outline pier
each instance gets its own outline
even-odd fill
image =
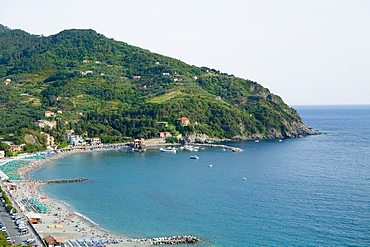
[[[226,145],[216,144],[195,144],[200,146],[215,147],[222,148],[228,150],[230,150],[234,152],[243,152],[243,149],[239,148]]]

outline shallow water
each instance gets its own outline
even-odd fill
[[[75,154],[52,163],[32,173],[31,179],[46,179],[82,177],[90,179],[83,183],[60,184],[50,184],[43,187],[44,192],[71,205],[76,211],[83,214],[104,228],[127,237],[153,237],[192,234],[200,237],[204,240],[196,246],[267,246],[348,245],[365,246],[370,245],[370,168],[370,130],[368,126],[370,119],[370,107],[296,107],[306,124],[325,134],[298,139],[261,141],[257,143],[249,141],[228,143],[241,148],[245,152],[235,153],[216,148],[208,148],[195,154],[201,158],[197,161],[188,158],[195,153],[187,151],[179,151],[175,154],[150,150],[145,153],[99,152]]]

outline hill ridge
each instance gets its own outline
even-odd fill
[[[64,142],[65,131],[72,128],[76,133],[90,137],[97,136],[106,142],[122,141],[123,137],[140,138],[149,138],[158,137],[160,132],[169,132],[173,136],[191,136],[195,133],[214,139],[290,138],[314,134],[304,123],[296,111],[285,104],[282,99],[256,82],[226,74],[214,69],[189,65],[179,60],[151,52],[122,42],[107,38],[91,29],[70,29],[48,36],[33,35],[23,31],[10,29],[5,32],[0,32],[0,83],[0,89],[1,135],[20,143],[25,134],[36,133],[46,130],[35,125],[36,120],[55,120],[57,124],[55,128],[47,129],[59,143]],[[175,119],[180,117],[187,117],[191,120],[188,125],[176,124]],[[45,110],[56,112],[51,118],[44,115]],[[6,135],[14,132],[18,139]],[[167,128],[157,122],[168,122]]]

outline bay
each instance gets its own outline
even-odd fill
[[[161,153],[157,149],[149,150],[145,153],[99,152],[75,154],[53,162],[33,172],[30,179],[42,180],[46,179],[83,177],[90,179],[82,183],[60,184],[50,184],[43,187],[43,191],[52,197],[66,202],[76,211],[91,219],[105,229],[129,237],[153,237],[192,234],[204,240],[196,246],[341,246],[345,245],[366,246],[370,245],[370,130],[368,126],[370,119],[370,106],[295,106],[307,125],[324,134],[296,139],[250,141],[231,142],[226,144],[242,148],[244,152],[236,153],[216,148],[207,148],[196,153],[201,159],[197,160],[188,159],[194,153],[187,151],[179,151],[175,154],[169,153]]]

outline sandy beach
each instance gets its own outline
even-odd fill
[[[51,235],[61,237],[67,246],[86,246],[86,242],[92,246],[148,246],[153,242],[148,239],[128,239],[123,237],[103,230],[96,224],[82,216],[75,213],[64,203],[53,199],[42,193],[41,187],[44,183],[37,182],[28,180],[28,176],[31,171],[40,167],[56,159],[64,158],[68,155],[84,151],[70,151],[58,154],[51,155],[41,159],[36,159],[21,167],[17,171],[19,176],[25,180],[11,180],[11,183],[16,185],[16,189],[8,191],[12,199],[20,214],[39,213],[37,209],[31,208],[27,202],[34,202],[45,211],[40,213],[43,221],[36,224],[32,224],[34,228],[41,238]],[[7,182],[2,183],[6,186]]]
[[[194,243],[199,241],[196,237],[190,236],[176,236],[132,239],[109,232],[103,229],[98,225],[89,219],[73,211],[68,205],[63,202],[50,198],[42,192],[42,187],[45,183],[42,181],[33,181],[29,180],[29,176],[30,172],[43,166],[54,160],[63,158],[69,155],[82,152],[93,152],[109,150],[109,148],[105,149],[100,147],[96,149],[77,149],[37,156],[33,155],[18,160],[17,164],[12,163],[11,167],[7,168],[4,163],[0,170],[6,170],[14,179],[8,182],[2,181],[4,189],[11,183],[13,190],[7,189],[10,198],[14,201],[13,205],[17,208],[19,215],[25,217],[25,215],[38,213],[41,216],[42,220],[32,226],[35,230],[41,239],[50,235],[59,237],[65,242],[65,246],[76,247],[80,247],[84,246],[88,247],[121,246],[125,247],[138,246],[145,246],[166,244]]]

